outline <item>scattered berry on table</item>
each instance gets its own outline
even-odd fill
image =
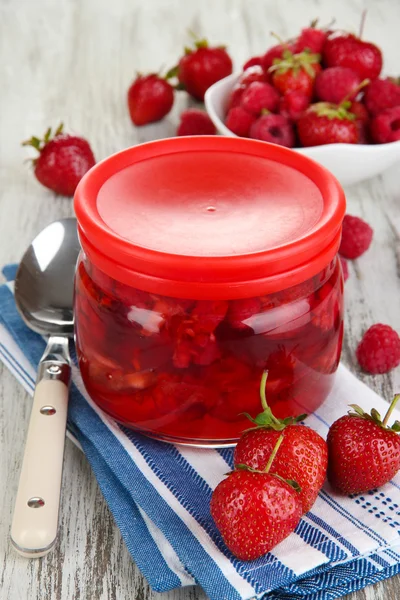
[[[388,372],[400,364],[400,338],[396,331],[392,329],[389,325],[381,324],[375,324],[368,329],[364,335],[356,350],[356,355],[359,363],[363,370],[372,374],[382,374]]]
[[[42,140],[34,136],[22,144],[34,147],[39,153],[38,157],[33,159],[34,173],[39,182],[56,193],[65,196],[73,196],[76,188],[81,179],[85,174],[95,163],[95,159],[89,143],[82,137],[63,133],[63,125],[61,124],[52,136],[51,127],[47,130]]]
[[[284,116],[271,113],[263,115],[256,120],[250,128],[250,137],[256,139],[285,146],[290,148],[294,146],[295,138],[293,127],[291,122]]]
[[[358,405],[350,405],[353,410],[333,423],[329,430],[327,438],[328,452],[328,479],[333,488],[345,494],[356,494],[368,491],[381,486],[390,481],[400,468],[400,439],[397,433],[400,429],[400,422],[396,421],[390,428],[387,424],[388,420],[399,398],[398,394],[392,402],[383,420],[375,409],[371,409],[371,414],[367,414]]]
[[[371,120],[370,128],[371,136],[374,142],[379,143],[388,143],[400,140],[400,106],[395,106],[395,107],[384,110]]]
[[[139,75],[132,84],[128,91],[128,107],[130,116],[132,121],[137,127],[161,120],[169,113],[173,105],[174,99],[174,91],[171,85],[163,78],[156,74],[150,74],[148,75]]]
[[[355,259],[362,255],[370,246],[373,236],[373,230],[368,223],[358,217],[350,215],[345,215],[342,225],[342,237],[339,249],[339,254],[348,259]]]
[[[202,110],[192,108],[182,112],[180,116],[180,123],[177,129],[177,135],[180,136],[203,135],[216,135],[216,129],[210,118],[206,112]]]

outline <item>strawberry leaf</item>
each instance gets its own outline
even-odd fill
[[[301,486],[294,480],[290,479],[286,479],[282,477],[275,473],[271,474],[278,479],[286,483],[292,487],[295,491],[300,492],[301,492]]]
[[[391,427],[392,430],[397,433],[398,432],[400,432],[400,422],[397,420],[396,420]]]
[[[166,80],[177,77],[178,75],[179,70],[179,66],[177,65],[175,65],[175,66],[168,70],[165,76],[165,78]]]

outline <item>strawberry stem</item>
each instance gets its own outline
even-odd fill
[[[261,403],[264,410],[268,410],[268,404],[266,398],[266,384],[269,372],[267,371],[269,370],[265,370],[262,375],[261,381],[260,384],[260,391]]]
[[[362,12],[361,21],[360,23],[359,36],[360,40],[362,37],[364,28],[367,14],[367,9],[365,9]]]
[[[265,469],[265,473],[268,473],[271,467],[277,453],[283,441],[284,436],[285,435],[281,434],[276,443],[270,456],[266,466]]]
[[[391,415],[397,403],[400,398],[400,394],[396,394],[393,399],[385,416],[382,422],[382,426],[386,427],[386,426]]]
[[[368,85],[369,85],[370,81],[369,79],[364,79],[357,87],[349,92],[343,99],[340,103],[339,106],[343,105],[346,102],[350,102],[349,98],[354,95],[355,99],[361,90],[362,89]]]

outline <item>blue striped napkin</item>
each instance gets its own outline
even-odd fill
[[[209,513],[209,504],[212,491],[232,465],[233,449],[213,450],[174,446],[151,440],[121,427],[94,405],[85,391],[74,356],[74,362],[68,427],[81,445],[97,478],[99,485],[134,560],[155,591],[166,591],[179,587],[197,584],[202,586],[211,600],[237,600],[254,598],[326,600],[340,597],[350,592],[392,576],[400,571],[400,475],[380,489],[354,497],[337,496],[326,483],[311,511],[304,516],[293,534],[262,559],[246,563],[235,559],[225,547]],[[10,282],[0,287],[0,357],[29,393],[33,393],[36,366],[44,349],[44,340],[25,326],[16,311]],[[348,402],[359,402],[366,410],[374,406],[383,414],[388,404],[341,366],[332,393],[322,407],[308,419],[308,424],[326,437],[329,424],[346,412]],[[3,271],[7,279],[12,280],[16,268],[10,266]]]

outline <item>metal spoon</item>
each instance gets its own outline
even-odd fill
[[[68,402],[68,389],[71,370],[68,346],[68,337],[73,335],[73,284],[75,268],[79,251],[76,223],[76,219],[63,219],[49,225],[38,235],[24,254],[15,279],[15,299],[18,310],[26,324],[37,333],[50,336],[46,348],[39,364],[34,397],[11,530],[11,542],[21,555],[31,558],[43,556],[49,552],[56,542]]]

